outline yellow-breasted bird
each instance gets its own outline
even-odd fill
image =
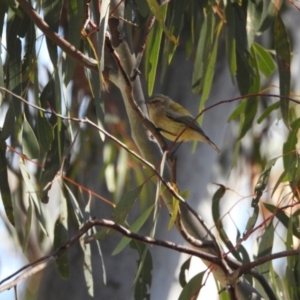
[[[156,94],[151,97],[146,103],[148,108],[149,116],[150,121],[158,128],[163,136],[172,141],[174,141],[184,128],[186,129],[180,136],[177,141],[182,142],[193,140],[200,141],[209,144],[218,154],[221,151],[218,148],[207,136],[196,121],[192,122],[194,118],[190,113],[190,112],[183,107],[166,96],[161,94]]]

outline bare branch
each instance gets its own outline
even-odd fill
[[[95,226],[101,226],[111,228],[119,232],[125,236],[133,239],[138,240],[147,244],[155,245],[166,248],[171,249],[175,251],[192,255],[211,262],[213,264],[221,265],[221,259],[213,255],[194,249],[179,245],[169,241],[158,240],[150,237],[137,234],[130,231],[126,228],[110,220],[102,219],[94,219],[87,222],[81,229],[76,232],[74,236],[70,238],[67,242],[52,253],[52,255],[43,257],[36,261],[23,267],[16,272],[12,275],[5,279],[0,282],[0,284],[4,282],[23,271],[27,269],[27,270],[12,281],[0,287],[0,292],[4,291],[16,286],[19,283],[25,279],[30,277],[36,273],[42,270],[55,260],[67,250],[76,242],[90,229]]]

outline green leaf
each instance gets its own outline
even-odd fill
[[[261,2],[263,6],[261,19],[260,31],[261,32],[262,32],[269,29],[271,25],[273,25],[275,19],[278,14],[279,9],[280,10],[282,6],[283,0],[279,0],[275,2],[273,1],[263,1]]]
[[[54,229],[54,249],[56,249],[60,247],[67,241],[68,237],[68,216],[67,201],[63,194],[61,192],[61,201],[60,214],[57,220],[56,221]],[[68,251],[67,249],[64,253],[59,256],[56,260],[56,266],[59,273],[62,279],[67,279],[70,277],[69,262],[68,255]]]
[[[163,11],[164,10],[164,6],[168,6],[166,5],[165,5],[162,7],[159,6],[156,0],[147,0],[148,5],[151,11],[159,23],[161,28],[162,28],[166,35],[173,43],[177,45],[178,44],[178,40],[175,37],[168,29],[165,24],[165,15]]]
[[[226,190],[227,190],[225,186],[221,185],[218,184],[219,188],[215,193],[213,196],[212,203],[212,214],[215,225],[219,235],[226,246],[231,252],[237,260],[241,261],[241,257],[239,256],[238,251],[234,250],[234,246],[230,240],[224,228],[220,214],[220,202],[223,197],[224,197]]]
[[[79,205],[78,204],[77,200],[72,191],[65,182],[64,185],[66,189],[69,194],[69,195],[68,199],[70,200],[72,207],[73,210],[72,210],[76,218],[78,225],[79,228],[83,226],[84,222],[84,217]]]
[[[28,244],[28,242],[30,235],[30,230],[32,222],[32,211],[33,213],[32,205],[32,201],[30,197],[29,196],[28,203],[28,208],[26,213],[26,217],[24,229],[24,238],[23,242],[22,247],[23,252],[25,252]]]
[[[268,183],[268,182],[272,168],[275,164],[278,158],[273,158],[275,159],[272,159],[268,162],[260,176],[255,187],[255,189],[256,197],[252,199],[252,207],[256,207]]]
[[[133,205],[140,193],[143,187],[143,185],[141,185],[123,195],[119,202],[112,213],[111,217],[113,221],[121,225],[123,225],[128,215],[131,210]],[[102,239],[110,235],[114,234],[115,231],[110,229],[103,228],[103,229],[99,231],[94,235],[94,239]]]
[[[150,296],[149,292],[151,288],[152,278],[151,271],[152,273],[153,265],[152,258],[150,253],[146,245],[138,241],[134,240],[132,240],[130,244],[131,248],[132,248],[138,251],[140,259],[137,262],[138,268],[136,276],[134,280],[132,288],[134,288],[134,299],[148,299],[150,300]]]
[[[153,210],[154,206],[152,205],[140,215],[138,219],[129,227],[129,230],[132,232],[138,232],[145,222],[146,222],[150,215]],[[123,237],[116,247],[112,253],[112,256],[117,254],[119,253],[130,243],[131,239],[127,237]]]
[[[210,7],[204,16],[204,20],[202,25],[198,42],[196,51],[196,55],[194,65],[192,80],[192,89],[193,93],[199,93],[203,86],[203,77],[205,76],[206,68],[208,62],[207,58],[210,57],[211,51],[214,41],[215,19],[215,15],[213,9]]]
[[[267,117],[275,110],[280,107],[280,101],[274,103],[273,104],[268,106],[264,111],[260,117],[258,118],[257,123],[260,124],[261,124],[262,121]]]
[[[130,212],[133,205],[140,193],[143,187],[143,185],[141,185],[123,195],[119,202],[115,208],[111,216],[114,221],[119,224],[123,224],[126,219],[129,212]]]
[[[262,6],[261,2],[252,1],[248,1],[247,4],[247,19],[252,21],[247,21],[247,35],[248,45],[252,45],[256,35],[258,34],[258,30],[259,30],[262,12],[261,6]]]
[[[7,53],[9,53],[7,63],[6,61],[7,68],[9,71],[6,80],[9,84],[8,88],[13,92],[18,95],[22,95],[21,62],[22,64],[21,57],[21,53],[22,49],[20,35],[20,28],[25,25],[22,22],[22,17],[16,15],[10,10],[8,10],[7,21],[7,30],[6,34],[7,38]],[[13,97],[13,105],[15,114],[17,119],[21,116],[21,103],[19,99]],[[28,20],[28,18],[25,19]]]
[[[47,153],[43,171],[42,172],[40,178],[40,195],[42,203],[47,203],[49,199],[48,198],[48,192],[51,188],[53,179],[54,179],[58,171],[60,170],[61,166],[62,155],[64,146],[65,139],[64,128],[59,132],[57,125],[54,131],[55,136],[51,144],[49,151]]]
[[[270,224],[266,227],[264,232],[260,239],[259,245],[258,248],[258,253],[256,258],[266,257],[272,253],[273,244],[274,240],[274,234],[275,232],[274,227],[272,222],[270,222]],[[268,275],[270,268],[271,261],[269,261],[257,267],[258,271],[265,276],[270,277],[266,275]]]
[[[247,223],[246,226],[245,232],[243,234],[244,236],[248,234],[254,227],[256,223],[259,213],[259,206],[255,206],[254,209],[252,216],[249,218]]]
[[[257,58],[259,70],[267,77],[269,77],[272,75],[276,68],[275,62],[269,52],[264,48],[260,45],[256,43],[255,42],[252,46],[253,49],[256,56],[258,56]]]
[[[8,110],[7,110],[2,128],[0,128],[0,141],[4,141],[11,136],[14,130],[15,126],[15,122],[16,122],[15,118],[15,114],[12,101],[10,101],[9,104]],[[1,109],[3,109],[2,107]]]
[[[159,54],[161,45],[162,33],[163,32],[161,27],[155,24],[153,28],[150,33],[149,38],[148,44],[146,49],[146,53],[145,62],[149,62],[145,67],[145,72],[147,76],[148,82],[148,95],[152,95],[155,82],[157,69],[159,58]],[[166,15],[167,9],[166,5],[161,8],[165,16]]]
[[[168,25],[170,29],[170,33],[173,34],[177,41],[179,40],[179,36],[183,26],[184,16],[185,10],[181,8],[186,6],[186,0],[174,0],[169,3],[169,9],[170,15]],[[164,44],[162,56],[162,69],[160,78],[160,82],[163,84],[164,79],[169,66],[171,62],[178,45],[174,43],[169,39],[165,39]]]
[[[283,155],[284,153],[283,160],[284,170],[290,173],[291,169],[294,166],[296,153],[295,153],[298,140],[298,134],[300,127],[300,118],[293,122],[291,126],[291,130],[286,141],[283,146]]]
[[[226,191],[226,187],[223,185],[219,185],[218,183],[219,188],[218,189],[213,196],[212,201],[212,216],[215,224],[218,224],[216,223],[220,222],[220,208],[219,210],[220,201],[223,197],[224,196]]]
[[[200,291],[203,286],[202,281],[203,283],[203,277],[205,273],[205,271],[199,273],[192,278],[185,286],[182,291],[178,299],[179,300],[196,299],[198,296]]]
[[[181,266],[179,276],[179,282],[182,288],[187,284],[186,279],[186,273],[189,269],[190,267],[191,258],[190,256]]]
[[[63,4],[63,1],[59,0],[44,0],[43,3],[44,18],[45,22],[49,25],[51,29],[57,33],[58,31],[61,17],[61,13]],[[56,69],[58,57],[57,46],[53,41],[48,38],[46,38],[47,46],[50,58],[54,67]]]
[[[25,182],[25,185],[27,189],[28,194],[31,198],[33,202],[35,210],[35,214],[37,218],[39,226],[44,233],[44,234],[48,236],[48,234],[46,228],[46,224],[42,209],[40,202],[37,197],[37,193],[34,187],[29,174],[24,163],[22,159],[20,159],[19,163],[22,176]]]
[[[50,150],[51,144],[54,138],[54,134],[53,129],[48,120],[43,115],[42,117],[40,113],[38,113],[37,118],[37,132],[38,140],[41,150],[46,153],[46,152]]]
[[[274,26],[274,44],[278,66],[279,74],[280,95],[283,97],[289,97],[290,93],[291,75],[290,67],[291,65],[291,50],[286,29],[284,24],[279,14],[278,13]],[[289,101],[283,98],[280,101],[281,111],[283,120],[288,129],[290,128],[289,119]]]
[[[38,142],[34,132],[30,125],[25,116],[24,117],[23,123],[22,140],[22,150],[25,155],[29,158],[33,159],[35,158],[39,158],[39,155],[40,151]]]
[[[83,18],[84,14],[84,5],[77,0],[70,0],[66,3],[68,22],[68,26],[69,28],[67,37],[69,42],[77,49],[81,48],[80,47],[81,39],[81,31],[83,23],[77,21]],[[77,63],[74,59],[69,56],[66,56],[65,60],[63,60],[65,72],[64,77],[64,82],[66,86],[71,79],[73,75]]]
[[[293,223],[290,217],[287,216],[284,211],[280,210],[279,209],[279,208],[273,205],[268,203],[262,202],[265,207],[272,213],[275,214],[276,218],[288,229],[290,225],[291,226],[293,235],[298,238],[300,238],[300,232],[299,232],[297,224]]]
[[[233,83],[235,83],[235,77],[237,69],[236,47],[235,30],[235,25],[234,10],[232,5],[226,5],[225,10],[226,19],[228,20],[227,25],[228,31],[226,35],[226,52],[231,78]]]
[[[245,135],[252,127],[253,122],[258,108],[258,97],[251,97],[247,99],[244,113],[240,128],[239,139],[240,139],[245,136]],[[254,54],[253,48],[251,46],[251,54],[249,57],[249,63],[253,70],[255,70],[255,74],[251,74],[250,78],[251,82],[249,86],[249,88],[248,93],[252,94],[256,94],[259,93],[260,87],[260,78],[257,61],[256,57]]]
[[[10,189],[8,182],[7,163],[5,153],[6,155],[6,146],[5,142],[1,141],[0,142],[0,179],[1,177],[0,184],[0,191],[3,204],[6,215],[10,223],[14,226],[14,213]]]
[[[228,122],[229,122],[236,119],[237,117],[241,115],[245,112],[246,104],[246,100],[243,100],[236,108],[231,114],[228,118],[227,121]]]
[[[205,106],[205,103],[209,96],[209,95],[211,88],[214,75],[216,61],[218,44],[219,36],[220,33],[222,28],[223,22],[221,21],[218,26],[216,35],[212,45],[212,49],[209,57],[207,62],[208,62],[206,66],[205,67],[205,71],[203,81],[203,87],[200,104],[199,110],[201,111]],[[203,114],[200,118],[199,122],[201,123],[201,118],[203,118]]]

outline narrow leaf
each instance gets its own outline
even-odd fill
[[[5,153],[6,155],[6,146],[5,142],[0,141],[0,179],[1,177],[0,184],[0,191],[3,204],[6,215],[10,223],[14,226],[14,213],[10,189],[8,182],[7,163]]]
[[[156,0],[147,0],[148,5],[151,11],[162,28],[166,35],[173,43],[177,45],[178,44],[178,40],[175,37],[168,29],[165,24],[165,18],[163,12],[162,13],[163,8],[159,6]]]
[[[198,295],[200,291],[203,286],[202,281],[203,283],[203,277],[205,273],[205,271],[204,271],[200,273],[199,273],[192,278],[185,286],[182,291],[178,299],[179,300],[193,299],[197,299]]]
[[[291,75],[290,67],[291,65],[291,50],[286,29],[284,24],[279,14],[278,13],[274,26],[274,43],[279,72],[280,94],[283,97],[289,97],[290,93]],[[281,107],[281,111],[283,120],[288,129],[290,128],[289,121],[289,101],[283,98],[280,101]]]
[[[27,157],[32,159],[34,158],[38,158],[39,156],[40,151],[38,142],[34,132],[26,118],[24,117],[23,123],[22,140],[22,148],[23,152]]]
[[[32,205],[32,201],[30,196],[28,199],[28,208],[26,213],[26,217],[24,229],[24,238],[22,247],[23,251],[24,252],[25,252],[27,247],[30,234],[30,230],[32,221],[32,211],[33,213]]]
[[[255,53],[258,57],[257,59],[258,63],[259,69],[266,77],[270,77],[273,73],[275,71],[276,67],[275,63],[272,57],[268,51],[260,45],[256,43],[254,43],[253,46],[252,46]]]
[[[179,276],[179,282],[182,288],[187,284],[186,279],[186,273],[189,269],[190,267],[191,258],[190,256],[181,266]]]
[[[275,110],[280,107],[280,101],[274,103],[273,104],[268,106],[264,111],[260,117],[258,118],[257,123],[260,124],[261,124],[262,121],[266,118]]]
[[[67,200],[64,195],[62,189],[61,190],[61,194],[60,213],[58,218],[56,221],[54,229],[54,248],[56,249],[60,247],[65,243],[68,238],[68,213]],[[65,252],[56,259],[56,266],[59,273],[62,279],[68,279],[70,276],[69,263],[68,254],[68,250],[65,251]]]
[[[153,268],[153,264],[151,254],[144,243],[139,242],[135,240],[132,240],[130,244],[131,248],[135,249],[138,251],[139,255],[139,259],[137,262],[138,268],[136,276],[134,280],[132,288],[134,288],[134,295],[135,299],[150,299],[150,295],[149,292],[151,288],[152,278],[152,277],[151,273]]]
[[[300,237],[300,232],[299,232],[297,224],[290,223],[290,218],[286,215],[284,211],[281,210],[277,207],[271,204],[263,202],[263,204],[271,213],[275,214],[275,216],[286,228],[287,230],[292,224],[292,231],[293,235],[299,239]]]
[[[46,228],[45,221],[42,210],[40,202],[37,197],[37,193],[32,182],[31,181],[30,176],[22,159],[19,161],[21,173],[26,185],[27,191],[33,202],[35,210],[35,213],[40,227],[44,233],[44,234],[48,236],[48,234]]]
[[[271,159],[267,164],[260,176],[255,187],[255,189],[256,197],[252,199],[252,207],[258,206],[257,205],[267,185],[270,175],[272,168],[275,164],[277,160],[277,158],[273,158],[275,159]]]
[[[139,217],[129,228],[130,231],[133,232],[138,232],[143,225],[148,219],[150,215],[153,210],[154,206],[152,205],[139,216]],[[123,237],[116,247],[112,253],[112,255],[115,255],[119,253],[130,243],[131,239],[127,237]]]

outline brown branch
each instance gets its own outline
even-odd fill
[[[211,262],[213,264],[219,265],[222,261],[214,255],[213,255],[194,249],[179,245],[169,241],[158,240],[147,236],[143,236],[132,232],[123,226],[116,223],[110,220],[102,219],[94,219],[89,221],[70,238],[67,242],[52,253],[51,255],[43,257],[36,261],[23,267],[16,272],[12,275],[6,278],[0,282],[0,284],[8,280],[14,276],[27,269],[29,269],[20,275],[12,281],[0,287],[0,292],[4,291],[13,287],[26,278],[27,278],[42,270],[43,269],[55,260],[66,251],[86,233],[90,229],[95,226],[101,226],[111,228],[119,232],[125,236],[151,245],[155,245],[176,251],[181,253],[185,253],[191,255],[204,259]]]
[[[78,50],[70,43],[61,37],[54,31],[50,27],[39,15],[33,8],[28,1],[24,0],[17,0],[20,5],[23,9],[29,16],[35,24],[45,35],[47,37],[57,45],[67,54],[80,64],[96,72],[99,72],[98,66],[98,62],[94,59],[88,57]]]
[[[276,253],[272,254],[259,258],[252,262],[242,264],[235,272],[239,273],[238,274],[237,276],[239,277],[246,273],[250,272],[250,270],[258,266],[275,259],[287,257],[292,256],[298,256],[300,253],[300,251],[298,250],[285,250],[287,251],[283,251]]]

